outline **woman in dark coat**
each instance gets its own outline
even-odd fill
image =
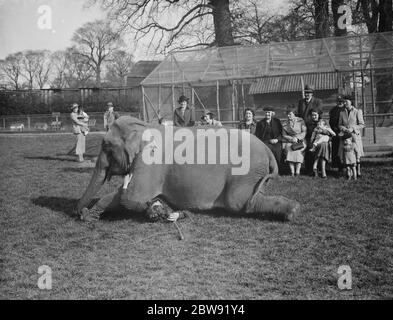
[[[323,142],[315,147],[315,150],[312,149],[312,143],[313,143],[312,139],[314,130],[317,128],[318,124],[321,120],[321,114],[319,110],[310,109],[311,119],[307,126],[307,133],[306,137],[307,147],[307,151],[310,155],[313,162],[313,176],[318,177],[317,166],[318,161],[321,165],[321,177],[326,179],[326,163],[331,163],[331,147],[330,142]],[[334,135],[334,131],[326,129],[322,129],[322,133],[331,137]]]
[[[275,113],[273,107],[264,107],[265,114],[265,118],[261,120],[257,123],[255,135],[263,142],[268,146],[273,153],[279,166],[281,166],[282,158],[282,125],[280,120],[275,117]]]
[[[188,106],[189,97],[188,99],[185,95],[181,95],[178,100],[178,102],[180,105],[179,107],[175,109],[173,119],[174,126],[181,127],[191,127],[195,125],[195,111],[194,107],[190,106]]]

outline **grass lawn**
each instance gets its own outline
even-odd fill
[[[270,184],[269,194],[281,194],[297,200],[302,204],[302,213],[291,223],[265,221],[260,219],[220,214],[192,214],[191,219],[178,221],[186,239],[180,242],[175,226],[168,223],[151,223],[123,216],[107,217],[92,228],[74,218],[73,209],[87,185],[93,169],[81,167],[64,154],[73,146],[73,135],[56,135],[34,137],[0,136],[1,197],[0,201],[0,298],[5,299],[254,299],[371,299],[393,297],[393,197],[393,163],[365,165],[362,179],[356,182],[330,177],[327,181],[303,176],[298,179],[284,176]],[[340,291],[337,286],[339,265],[349,265],[352,270],[352,290]],[[40,290],[37,285],[40,265],[49,265],[52,270],[52,290]],[[115,178],[99,192],[104,194],[116,188],[122,180]],[[89,135],[87,143],[91,145],[98,142],[99,135]]]

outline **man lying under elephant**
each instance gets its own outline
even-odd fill
[[[231,128],[179,128],[147,124],[135,118],[124,116],[115,121],[103,139],[102,146],[93,175],[84,194],[78,203],[77,210],[84,220],[98,219],[104,211],[122,210],[134,214],[146,214],[154,201],[158,198],[176,211],[188,210],[195,212],[220,208],[230,213],[253,214],[270,219],[291,220],[300,210],[300,203],[281,196],[272,196],[264,194],[264,186],[267,181],[278,173],[277,163],[270,149],[257,138],[247,132]],[[105,182],[115,175],[125,176],[123,187],[116,191],[101,198],[92,208],[88,208],[89,203]],[[239,158],[247,164],[241,167],[248,170],[239,170],[239,162],[232,161]],[[198,139],[204,134],[205,140]],[[239,155],[239,149],[245,156]]]
[[[175,222],[180,219],[186,218],[189,214],[189,212],[183,211],[173,211],[172,208],[161,199],[154,199],[147,204],[146,217],[149,220],[154,222],[158,221],[163,222]],[[109,204],[105,205],[106,204],[101,201],[100,205],[94,209],[89,211],[87,208],[83,208],[82,212],[80,217],[82,221],[90,222],[98,220],[102,212],[104,212]],[[122,188],[118,191],[121,193],[125,193],[132,178],[132,174],[127,174],[124,176]]]

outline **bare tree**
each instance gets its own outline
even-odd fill
[[[48,85],[50,72],[51,70],[51,62],[50,58],[51,54],[50,51],[46,50],[41,50],[36,52],[36,62],[37,66],[35,75],[34,76],[39,88],[41,89],[46,85]]]
[[[393,17],[392,0],[358,0],[360,9],[361,9],[363,15],[364,21],[367,27],[369,33],[379,32],[392,31]]]
[[[274,38],[276,34],[271,33],[271,27],[276,20],[275,16],[267,14],[262,8],[260,0],[249,0],[245,1],[240,1],[236,3],[237,5],[232,9],[233,27],[235,39],[241,42],[241,43],[252,44],[256,43],[261,44],[270,42]]]
[[[365,23],[369,32],[370,33],[392,31],[393,25],[393,17],[392,0],[373,0],[367,1],[363,0],[359,0]],[[380,74],[376,74],[377,97],[378,105],[378,113],[387,113],[391,111],[393,98],[393,70],[386,70]],[[378,57],[378,51],[374,54]]]
[[[107,70],[106,79],[113,85],[120,85],[120,86],[124,85],[124,80],[126,76],[130,71],[133,65],[133,55],[128,53],[123,50],[118,50],[113,53],[111,59],[107,65]]]
[[[66,67],[64,75],[67,86],[73,88],[83,86],[87,86],[92,84],[90,80],[94,78],[95,73],[93,68],[89,62],[88,58],[82,55],[74,48],[69,48],[65,51]]]
[[[67,70],[69,67],[69,60],[67,59],[67,55],[66,51],[57,51],[53,53],[52,53],[51,57],[52,69],[52,77],[51,86],[57,88],[62,88],[66,87],[67,83],[67,78],[66,74]]]
[[[176,0],[165,0],[161,1],[153,0],[143,0],[133,1],[121,0],[117,1],[107,0],[90,0],[90,2],[96,3],[100,3],[105,9],[109,10],[111,20],[117,21],[120,30],[130,30],[135,32],[135,38],[137,41],[144,37],[151,39],[150,46],[154,44],[156,51],[164,52],[177,45],[177,41],[184,41],[184,36],[202,24],[206,20],[210,22],[215,35],[214,44],[218,46],[234,45],[234,41],[232,29],[230,6],[229,0],[186,0],[182,1]],[[196,43],[188,45],[198,45]]]
[[[10,83],[12,88],[16,90],[20,89],[20,80],[22,73],[23,67],[22,63],[23,59],[23,54],[20,52],[13,54],[7,56],[5,60],[0,61],[0,67],[6,79],[8,79],[9,83]]]
[[[119,49],[122,45],[120,34],[116,32],[111,28],[109,23],[102,20],[96,20],[96,21],[87,23],[76,31],[71,39],[75,45],[76,51],[80,56],[84,57],[95,73],[96,77],[96,85],[101,86],[101,76],[103,65],[110,57],[113,52]]]
[[[328,1],[324,0],[313,0],[314,4],[315,16],[315,37],[318,38],[324,38],[329,36],[330,34],[329,12],[329,5]]]
[[[32,50],[28,50],[23,52],[23,61],[22,59],[23,71],[22,75],[27,81],[28,87],[31,91],[34,87],[34,81],[37,71],[39,67],[37,61],[37,52]]]

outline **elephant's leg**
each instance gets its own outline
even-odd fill
[[[120,209],[121,192],[120,191],[116,191],[107,195],[106,195],[99,200],[91,209],[85,208],[82,209],[81,220],[88,221],[94,221],[98,220],[105,211],[115,211]]]
[[[259,193],[253,196],[249,201],[246,207],[246,213],[251,214],[257,214],[264,218],[275,220],[293,220],[294,216],[297,215],[300,210],[300,205],[297,201],[291,200],[285,197],[281,196],[269,196]]]

